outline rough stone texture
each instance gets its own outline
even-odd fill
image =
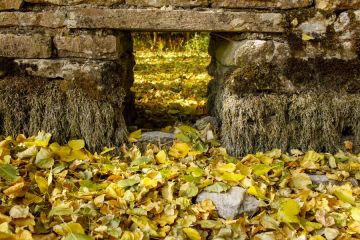
[[[347,9],[356,9],[360,8],[360,0],[315,0],[315,4],[317,8],[325,10],[329,10],[342,9],[340,10]]]
[[[51,57],[51,39],[49,36],[45,36],[37,34],[31,35],[26,35],[4,34],[0,34],[0,57],[17,58],[47,58]]]
[[[130,5],[143,6],[147,6],[158,7],[167,6],[172,5],[170,6],[189,7],[197,7],[201,6],[204,7],[208,6],[209,3],[208,0],[126,0],[126,4]]]
[[[97,5],[110,6],[116,4],[120,4],[124,3],[125,0],[25,0],[25,2],[27,2],[37,4],[45,4],[64,5],[75,5],[84,4]]]
[[[243,213],[252,214],[257,211],[259,202],[255,197],[248,196],[245,189],[240,187],[232,187],[228,192],[222,193],[212,193],[203,191],[197,196],[196,201],[198,203],[204,200],[208,199],[212,201],[216,207],[219,216],[225,219],[234,219]]]
[[[32,27],[36,26],[37,27],[60,28],[65,26],[65,12],[61,11],[46,11],[42,12],[0,12],[0,27]]]
[[[56,36],[54,39],[55,46],[58,51],[58,57],[78,57],[82,58],[103,59],[108,59],[115,60],[119,58],[121,45],[120,41],[117,37],[112,35],[106,36],[99,36],[83,35],[78,36]]]
[[[249,8],[266,9],[271,8],[286,9],[299,8],[306,7],[312,5],[313,1],[314,0],[266,0],[268,1],[260,0],[216,0],[218,1],[213,1],[212,6],[215,7],[236,8]]]
[[[106,99],[112,102],[117,102],[116,95],[112,95],[113,90],[118,88],[129,89],[132,83],[131,78],[127,78],[126,71],[126,63],[122,64],[109,61],[83,61],[61,60],[18,59],[14,61],[18,64],[18,68],[24,71],[27,75],[44,78],[53,79],[60,79],[67,80],[65,83],[71,82],[80,89],[84,90],[88,95],[98,99]],[[64,84],[63,87],[66,88],[71,87]]]
[[[329,179],[326,175],[317,175],[309,174],[309,176],[313,184],[320,185],[320,184],[327,185],[331,184],[334,185],[338,185],[340,186],[345,184],[349,182],[349,183],[357,187],[359,184],[357,179],[353,178],[349,178],[342,181],[338,181]]]
[[[1,0],[0,3],[0,11],[3,10],[18,9],[22,6],[23,2],[23,0]]]
[[[111,93],[116,95],[117,102],[101,101],[91,98],[76,88],[63,89],[64,80],[46,80],[37,78],[25,77],[6,77],[0,81],[0,98],[2,99],[0,103],[0,134],[6,136],[10,135],[15,136],[20,133],[24,133],[28,135],[36,135],[39,130],[44,130],[53,134],[53,140],[57,141],[64,144],[71,138],[81,138],[85,139],[87,147],[92,150],[101,151],[103,146],[117,146],[123,143],[127,135],[125,122],[122,113],[122,106],[125,95],[125,91],[118,88]]]
[[[311,149],[334,152],[343,147],[343,140],[352,140],[357,147],[360,143],[360,125],[358,124],[360,117],[359,97],[360,93],[359,26],[356,12],[342,12],[337,18],[330,15],[323,17],[317,14],[313,17],[302,22],[288,38],[281,37],[270,39],[266,36],[258,35],[260,39],[233,40],[230,34],[222,37],[213,35],[210,45],[210,54],[214,57],[208,71],[216,78],[209,85],[209,109],[221,122],[222,141],[231,154],[241,156],[249,152],[263,151],[277,147],[287,151],[292,148]],[[300,35],[304,33],[314,35],[314,40],[302,41]]]
[[[141,139],[139,140],[140,142],[155,143],[167,143],[172,142],[175,138],[174,134],[172,133],[166,133],[158,131],[151,131],[153,132],[148,132],[142,133]]]
[[[128,30],[172,31],[199,31],[222,32],[260,32],[264,31],[269,32],[283,32],[283,15],[278,13],[233,12],[200,11],[182,10],[137,9],[95,9],[79,9],[68,12],[69,18],[67,21],[69,28],[110,28]]]

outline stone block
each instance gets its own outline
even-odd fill
[[[35,4],[44,4],[63,5],[72,5],[87,4],[92,5],[107,6],[111,6],[117,4],[121,4],[125,2],[125,0],[25,0],[25,2],[27,2]]]
[[[119,39],[115,35],[102,36],[82,35],[77,36],[56,36],[54,39],[54,43],[56,48],[58,52],[58,57],[77,57],[81,58],[102,59],[107,59],[114,60],[119,58],[121,48]]]
[[[200,6],[205,7],[209,4],[208,0],[126,0],[126,4],[130,5],[143,6],[150,6],[155,7],[170,6],[189,7],[198,7]]]
[[[355,9],[359,9],[360,7],[360,0],[315,0],[315,6],[320,9],[329,11],[329,10],[333,11],[334,10]]]
[[[67,21],[69,28],[106,28],[128,30],[168,31],[197,31],[220,32],[284,32],[284,18],[282,14],[278,13],[242,12],[220,12],[212,10],[203,11],[181,10],[142,9],[102,9],[89,8],[83,9],[69,10],[68,15],[69,17]]]
[[[65,16],[66,16],[65,12],[59,11],[45,11],[41,12],[0,12],[0,27],[38,27],[59,28],[65,26]]]
[[[19,10],[23,3],[23,0],[1,0],[0,3],[0,11],[3,10],[10,10],[12,9]]]
[[[54,59],[17,59],[15,62],[20,70],[25,71],[26,74],[31,76],[52,79],[56,79],[67,80],[63,82],[67,84],[64,88],[71,88],[75,87],[81,89],[90,96],[100,99],[107,99],[116,102],[116,95],[112,94],[114,90],[120,88],[128,90],[129,88],[131,78],[128,78],[126,68],[131,66],[126,64],[122,64],[119,62],[90,60],[84,61],[64,59],[52,60]]]
[[[213,7],[235,8],[246,8],[267,9],[272,9],[274,8],[279,9],[286,9],[299,8],[311,6],[314,0],[265,0],[267,1],[262,0],[216,0],[218,1],[213,1],[212,6]]]
[[[0,50],[0,56],[10,58],[51,58],[51,40],[50,36],[42,35],[39,34],[29,35],[1,34],[0,35],[0,43],[1,41]]]

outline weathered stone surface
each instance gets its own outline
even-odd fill
[[[128,30],[172,31],[199,31],[222,32],[283,32],[283,16],[279,13],[234,12],[199,11],[183,10],[138,9],[99,9],[90,8],[86,9],[79,9],[73,10],[68,13],[69,18],[67,22],[69,28],[110,28]]]
[[[12,27],[12,26],[16,27],[20,26],[25,27],[29,26],[34,27],[32,26],[39,27],[59,28],[65,26],[65,12],[59,11],[46,11],[42,12],[0,12],[0,27]]]
[[[143,133],[140,140],[138,141],[143,142],[145,142],[150,143],[148,142],[155,143],[165,143],[172,142],[175,138],[174,134],[172,133],[166,133],[158,131],[153,131],[151,132],[147,132]]]
[[[73,5],[84,4],[97,5],[110,6],[116,4],[120,4],[124,3],[125,0],[25,0],[25,2],[40,4],[44,4],[65,5]]]
[[[335,15],[331,15],[331,17],[326,17],[322,14],[320,13],[316,13],[316,15],[312,18],[300,24],[297,29],[303,33],[313,36],[313,37],[326,34],[328,26],[332,25],[334,22],[336,17]]]
[[[208,0],[126,0],[126,4],[140,6],[148,6],[159,7],[171,5],[172,6],[188,7],[203,6],[205,7],[206,6],[209,4]]]
[[[83,58],[104,59],[116,60],[119,57],[121,45],[119,39],[115,36],[112,35],[104,36],[79,35],[81,36],[55,36],[54,41],[55,46],[58,51],[58,56],[63,57],[78,57]]]
[[[330,182],[329,178],[325,175],[317,175],[309,174],[309,176],[313,184],[319,185],[321,184],[326,185],[330,183]]]
[[[270,40],[251,40],[235,41],[231,41],[224,39],[219,39],[218,47],[215,50],[215,57],[218,62],[225,66],[237,66],[244,62],[251,62],[257,65],[267,62],[272,62],[282,60],[290,56],[290,51],[289,46],[285,43],[278,42]]]
[[[345,180],[341,181],[338,181],[330,179],[325,175],[319,175],[309,174],[309,176],[313,184],[319,185],[321,184],[326,185],[333,184],[331,185],[336,185],[340,186],[345,184],[348,183],[352,184],[354,186],[358,186],[359,184],[357,179],[353,178],[349,178]]]
[[[225,219],[234,219],[240,215],[244,213],[252,214],[257,211],[259,203],[257,199],[247,195],[246,190],[240,187],[232,187],[228,192],[222,193],[212,193],[203,191],[197,196],[196,201],[198,203],[204,200],[208,199],[212,201],[216,207],[218,212],[219,216]]]
[[[117,102],[116,95],[112,96],[113,89],[123,88],[127,90],[129,83],[126,75],[122,76],[122,72],[126,73],[126,69],[117,63],[109,61],[73,61],[65,59],[59,60],[31,59],[17,59],[15,61],[21,70],[25,71],[28,75],[42,78],[67,80],[66,83],[71,85],[64,86],[64,88],[69,88],[76,87],[83,90],[88,95],[95,98],[110,100],[114,102]]]
[[[317,8],[325,10],[348,9],[356,9],[360,8],[360,0],[315,0],[315,4]]]
[[[255,8],[262,9],[273,8],[284,9],[299,8],[306,7],[312,5],[313,1],[314,0],[266,0],[268,1],[260,0],[216,0],[218,1],[213,1],[212,6],[215,7],[236,8]]]
[[[51,57],[51,37],[37,34],[31,35],[24,35],[4,34],[0,34],[0,56],[4,57],[15,58],[47,58]]]
[[[1,0],[0,3],[0,12],[1,10],[20,9],[21,6],[23,2],[23,0]]]

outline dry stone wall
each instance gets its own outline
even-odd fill
[[[209,51],[213,57],[209,69],[214,78],[209,88],[210,110],[222,122],[222,141],[231,153],[241,155],[246,152],[278,147],[286,149],[293,147],[312,148],[331,151],[339,147],[345,138],[358,142],[360,135],[359,116],[359,45],[360,0],[149,0],[0,0],[0,96],[3,100],[0,104],[0,134],[14,134],[21,132],[32,134],[41,129],[52,132],[58,141],[82,136],[92,150],[105,145],[121,144],[126,137],[126,122],[131,120],[133,100],[130,90],[133,80],[133,64],[131,31],[200,31],[213,32]]]

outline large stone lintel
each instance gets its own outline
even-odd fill
[[[200,7],[198,6],[206,7],[209,3],[209,1],[207,0],[149,0],[126,0],[126,4],[131,5],[140,6],[144,6],[159,7],[171,5],[171,6],[188,7]]]
[[[73,10],[68,13],[69,18],[67,24],[69,28],[105,28],[127,30],[160,31],[197,31],[220,32],[283,32],[283,15],[279,13],[236,12],[225,11],[219,12],[211,10],[203,11],[179,10],[143,9],[105,9],[89,8],[87,9],[79,9]]]
[[[281,13],[259,12],[242,12],[207,10],[205,11],[183,10],[140,9],[112,9],[90,8],[63,8],[62,10],[37,12],[4,12],[0,13],[0,27],[30,27],[44,27],[53,28],[66,27],[74,29],[84,28],[89,29],[114,29],[136,31],[193,31],[216,32],[268,32],[275,33],[284,32],[284,17]]]
[[[120,4],[124,3],[124,0],[25,0],[25,2],[27,2],[37,4],[44,4],[63,5],[75,5],[84,4],[95,5],[110,6],[116,4]]]

